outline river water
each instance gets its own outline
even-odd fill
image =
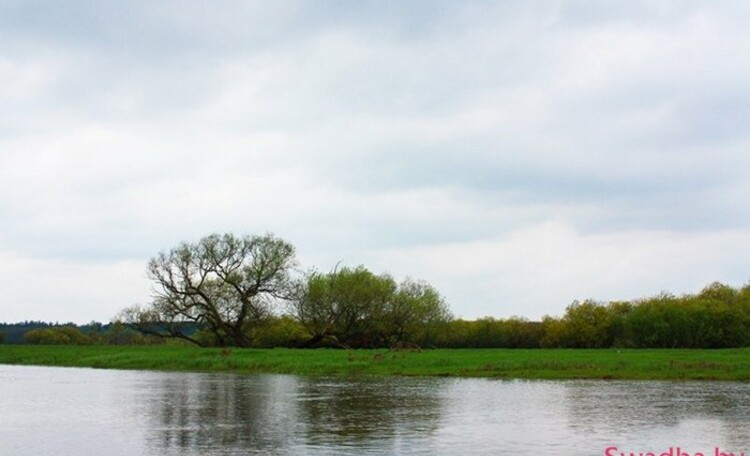
[[[750,384],[715,382],[551,381],[424,378],[313,378],[282,375],[203,374],[12,366],[0,366],[0,455],[243,455],[252,454],[297,455],[317,454],[532,455],[609,455],[673,452],[670,456],[705,454],[750,454]]]

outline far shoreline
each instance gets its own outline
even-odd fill
[[[750,348],[726,349],[453,349],[409,350],[366,349],[356,350],[322,349],[280,349],[202,348],[183,346],[64,346],[0,345],[0,364],[189,372],[204,372],[289,374],[307,376],[388,376],[559,380],[576,379],[625,380],[693,380],[750,381]]]

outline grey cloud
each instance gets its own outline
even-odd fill
[[[143,260],[162,248],[215,231],[274,232],[292,240],[309,259],[367,261],[379,250],[420,248],[428,258],[433,250],[499,240],[546,222],[561,223],[578,233],[584,250],[600,232],[616,240],[630,232],[689,233],[714,233],[748,229],[748,96],[750,36],[746,31],[748,8],[744,2],[623,2],[605,5],[574,1],[516,2],[384,1],[227,2],[220,7],[206,2],[73,2],[17,1],[0,4],[0,191],[0,252],[77,261]],[[493,293],[502,268],[468,278]],[[523,256],[511,239],[500,250]],[[607,241],[598,247],[616,258]],[[428,270],[417,264],[412,275]]]

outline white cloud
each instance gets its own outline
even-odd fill
[[[61,268],[71,281],[127,264],[142,264],[158,250],[217,231],[274,232],[296,244],[305,265],[327,269],[340,261],[432,280],[454,303],[456,313],[465,315],[553,313],[575,297],[626,298],[661,290],[692,291],[711,280],[741,281],[747,269],[737,252],[747,248],[750,155],[746,82],[750,77],[748,10],[744,3],[638,2],[603,7],[587,3],[550,1],[539,4],[508,2],[355,4],[310,2],[231,4],[221,9],[207,9],[200,2],[166,2],[144,5],[71,3],[64,7],[24,3],[0,7],[0,118],[0,256],[23,264],[23,275],[38,267],[53,278]],[[39,291],[32,310],[40,319],[55,295]],[[71,315],[81,315],[73,289],[64,297]],[[26,302],[16,286],[8,302]],[[104,306],[127,305],[125,293]],[[25,282],[20,271],[13,283]]]
[[[371,253],[372,262],[395,273],[407,275],[417,271],[443,291],[459,315],[471,318],[487,315],[506,317],[516,315],[538,318],[546,314],[561,314],[567,304],[574,300],[595,299],[604,301],[636,298],[654,295],[662,291],[677,293],[691,293],[715,280],[722,280],[738,287],[747,282],[746,271],[750,262],[743,253],[750,244],[750,231],[721,231],[709,233],[683,233],[644,231],[586,234],[578,232],[569,224],[558,222],[546,222],[517,229],[500,238],[453,244],[397,249]]]
[[[145,270],[142,262],[126,261],[112,261],[84,262],[72,260],[54,260],[25,257],[8,251],[0,253],[0,287],[3,291],[3,304],[0,310],[0,321],[10,322],[32,320],[85,323],[93,320],[110,321],[123,307],[145,301],[150,294],[150,286],[145,279]]]

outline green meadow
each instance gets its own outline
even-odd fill
[[[750,349],[693,350],[680,349],[441,349],[418,351],[303,349],[213,349],[178,346],[24,346],[0,345],[0,364],[30,365],[200,372],[271,373],[323,376],[340,376],[363,375],[472,377],[540,379],[725,380],[738,381],[750,380]]]

